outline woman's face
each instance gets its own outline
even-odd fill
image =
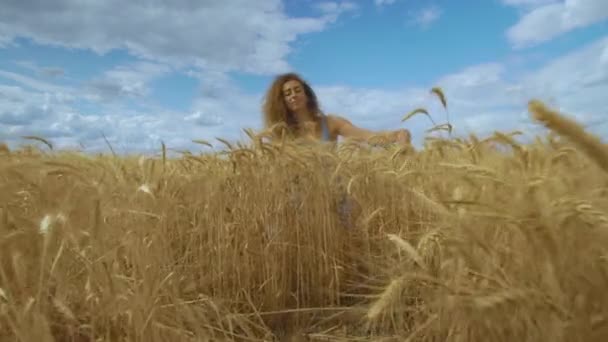
[[[291,80],[284,83],[282,89],[283,93],[283,97],[287,106],[289,110],[293,112],[301,110],[305,108],[308,100],[304,88],[300,82],[296,80]]]

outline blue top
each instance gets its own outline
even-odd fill
[[[329,128],[327,122],[327,118],[324,114],[320,114],[321,118],[322,137],[322,141],[330,141],[330,135]]]

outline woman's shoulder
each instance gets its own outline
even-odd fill
[[[325,116],[328,122],[328,124],[336,126],[341,126],[345,124],[349,124],[351,122],[345,117],[337,113],[326,113]]]
[[[345,117],[337,113],[323,113],[325,114],[321,114],[330,121],[341,121],[346,120]]]
[[[344,128],[349,126],[351,123],[343,116],[339,114],[335,113],[326,113],[324,115],[326,119],[327,125],[330,131],[335,134],[340,134],[337,132],[341,132]]]

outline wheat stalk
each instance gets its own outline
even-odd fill
[[[53,144],[51,143],[47,140],[43,138],[36,136],[22,136],[23,139],[33,140],[41,142],[47,146],[50,150],[53,150]]]
[[[390,282],[378,297],[378,299],[371,305],[366,314],[366,318],[371,321],[376,320],[383,314],[387,311],[389,307],[399,300],[399,296],[403,288],[404,282],[404,278],[398,278],[390,281]]]
[[[569,119],[555,111],[549,109],[541,102],[537,100],[533,100],[529,102],[529,108],[534,119],[542,123],[548,128],[571,140],[577,145],[599,166],[608,173],[608,150],[596,136],[586,132],[582,126],[573,120]]]
[[[425,108],[416,108],[403,117],[401,121],[404,122],[408,120],[416,115],[421,114],[423,114],[428,117],[431,122],[434,125],[432,126],[436,126],[436,124],[431,116]]]
[[[449,110],[447,105],[447,101],[444,93],[441,87],[434,87],[431,89],[431,93],[437,96],[446,112],[446,119],[447,123],[446,124],[449,128],[448,133],[449,131],[449,133],[451,137],[452,130],[452,126],[450,121]]]

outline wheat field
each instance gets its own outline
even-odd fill
[[[15,151],[0,148],[0,341],[331,341],[608,341],[608,148],[579,125],[532,100],[532,118],[552,131],[532,144],[518,144],[513,134],[496,132],[493,136],[429,140],[421,151],[389,147],[375,151],[345,141],[335,149],[282,142],[269,144],[254,134],[249,145],[232,146],[223,154],[167,156],[164,148],[159,158],[100,156],[32,148]]]

